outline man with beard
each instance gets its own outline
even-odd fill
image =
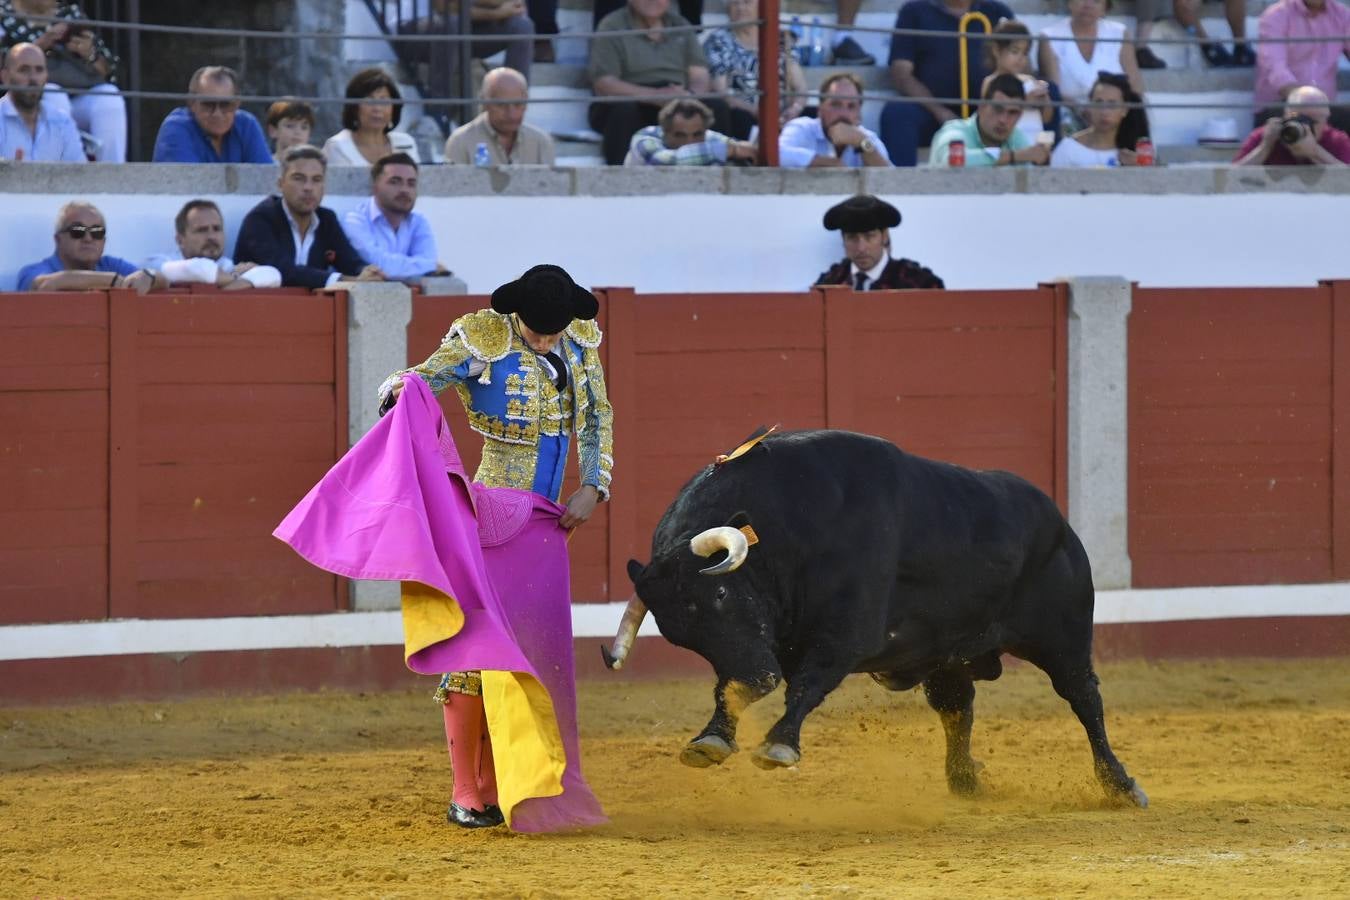
[[[352,245],[361,256],[380,269],[388,279],[412,283],[428,274],[448,274],[437,260],[437,249],[431,226],[425,217],[413,211],[418,191],[418,164],[407,153],[393,153],[378,159],[372,167],[372,195],[346,214],[343,221],[343,228]]]
[[[802,116],[785,123],[779,138],[780,164],[784,167],[890,167],[891,163],[885,146],[877,135],[861,125],[863,83],[855,74],[843,72],[828,77],[821,83],[818,118]]]
[[[983,101],[970,118],[949,120],[934,134],[928,164],[937,167],[950,167],[950,146],[956,141],[964,144],[964,161],[959,164],[968,167],[982,167],[1027,164],[1047,165],[1050,155],[1050,148],[1043,144],[1031,144],[1025,133],[1015,126],[1025,110],[1017,101],[1025,100],[1025,90],[1022,82],[1016,75],[1005,73],[990,80],[984,92]]]
[[[350,244],[334,212],[320,205],[324,196],[327,163],[322,151],[311,145],[299,145],[288,150],[283,158],[281,175],[278,182],[279,195],[266,198],[247,214],[241,226],[236,245],[235,258],[240,261],[272,266],[280,271],[283,285],[315,289],[330,286],[339,281],[384,281],[385,277],[378,267],[367,263]]]
[[[19,42],[10,48],[4,57],[0,80],[7,92],[0,102],[0,159],[87,163],[77,127],[69,115],[54,109],[46,109],[41,101],[48,76],[45,54],[36,44]]]
[[[147,263],[148,268],[160,271],[171,284],[213,284],[225,290],[239,290],[257,287],[271,288],[281,286],[281,273],[273,266],[261,266],[248,262],[236,264],[228,257],[223,255],[225,239],[223,217],[217,205],[212,200],[194,199],[185,204],[175,218],[177,253],[152,257]]]

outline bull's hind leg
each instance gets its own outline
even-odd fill
[[[1094,759],[1094,767],[1097,778],[1111,797],[1146,808],[1149,800],[1145,793],[1129,775],[1110,747],[1105,729],[1103,706],[1098,686],[1100,682],[1088,661],[1068,664],[1032,659],[1049,676],[1056,692],[1068,702],[1087,733]]]
[[[775,676],[766,683],[752,685],[728,679],[719,679],[714,691],[715,708],[712,718],[702,732],[683,749],[679,760],[686,765],[702,768],[720,764],[738,750],[735,738],[736,729],[741,712],[752,703],[769,693],[778,682]]]
[[[963,667],[938,669],[923,682],[924,693],[929,704],[939,715],[944,728],[947,744],[945,766],[947,782],[952,793],[966,795],[974,794],[979,789],[978,772],[984,767],[971,757],[971,736],[973,724],[973,702],[975,690],[970,674]]]

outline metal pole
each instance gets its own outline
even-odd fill
[[[760,91],[758,123],[758,149],[760,166],[777,167],[779,163],[778,141],[779,137],[780,98],[781,87],[778,62],[782,52],[780,45],[780,0],[760,0],[759,15],[762,23],[759,27],[759,85]]]
[[[472,76],[473,46],[471,42],[456,44],[459,51],[458,56],[459,80],[460,87],[459,93],[463,101],[457,108],[456,124],[462,124],[472,118]],[[462,36],[469,36],[472,32],[472,24],[470,16],[471,0],[460,0],[458,15],[458,33]]]

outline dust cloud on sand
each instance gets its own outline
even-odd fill
[[[1148,811],[1110,806],[1092,777],[1090,753],[1079,725],[1039,672],[1023,665],[978,689],[973,753],[985,763],[983,792],[971,800],[950,797],[943,781],[941,725],[916,691],[891,695],[864,677],[851,678],[806,722],[799,768],[764,773],[747,756],[781,708],[781,693],[750,709],[741,725],[740,752],[718,768],[696,770],[679,765],[677,754],[711,714],[711,680],[648,683],[584,682],[580,694],[586,773],[614,821],[583,834],[540,836],[461,831],[444,823],[450,775],[437,711],[424,692],[374,695],[327,694],[0,711],[0,883],[8,896],[187,896],[571,897],[784,896],[949,897],[975,891],[1005,896],[1325,897],[1350,895],[1350,660],[1106,665],[1100,669],[1113,747],[1152,799]]]

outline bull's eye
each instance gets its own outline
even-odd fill
[[[718,586],[715,592],[715,599],[719,601],[726,599],[728,593],[725,586]]]

